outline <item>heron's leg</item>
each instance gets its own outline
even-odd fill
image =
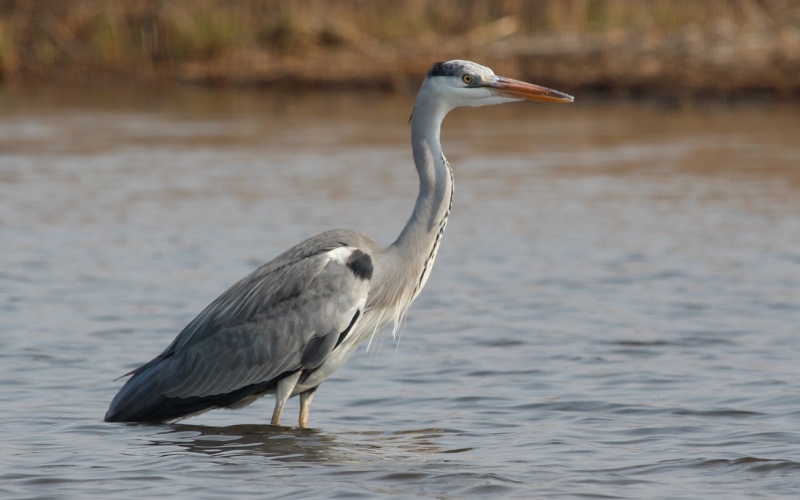
[[[310,404],[319,386],[317,386],[300,394],[300,408],[299,425],[302,429],[307,427]]]
[[[282,379],[277,383],[276,398],[276,402],[271,422],[271,425],[278,426],[280,422],[284,405],[291,395],[302,371],[299,370],[294,373],[287,376]]]

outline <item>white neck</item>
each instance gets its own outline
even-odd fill
[[[426,281],[432,267],[450,210],[453,187],[452,172],[443,155],[439,138],[441,124],[449,108],[423,87],[418,97],[411,121],[411,139],[414,159],[419,177],[419,193],[411,216],[398,238],[391,247],[405,264],[405,268],[415,281],[411,301],[420,292]]]

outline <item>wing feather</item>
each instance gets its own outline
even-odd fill
[[[251,384],[269,381],[284,373],[303,368],[302,357],[305,346],[316,339],[339,334],[347,329],[353,318],[364,305],[369,289],[369,281],[358,278],[350,269],[330,257],[327,252],[304,259],[282,269],[284,273],[295,277],[290,286],[289,279],[271,287],[262,284],[258,289],[271,291],[272,296],[264,297],[254,294],[244,294],[244,299],[237,303],[231,298],[217,303],[217,308],[208,311],[204,324],[198,324],[191,341],[177,344],[174,354],[165,360],[159,379],[161,393],[169,397],[182,398],[207,396],[226,393]],[[238,320],[220,319],[217,310],[233,314]],[[223,324],[222,328],[212,333],[207,332],[209,325]],[[282,300],[276,301],[276,293]]]
[[[365,307],[372,274],[372,264],[368,254],[346,243],[350,238],[365,242],[373,249],[375,244],[359,233],[347,231],[331,231],[305,241],[255,271],[230,288],[198,315],[159,356],[138,368],[113,400],[105,418],[112,421],[167,421],[204,411],[218,405],[233,406],[242,398],[248,398],[254,389],[274,382],[285,373],[315,367],[303,365],[303,355],[308,363],[316,365],[328,355],[357,320]]]

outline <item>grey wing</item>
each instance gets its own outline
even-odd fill
[[[331,257],[328,253],[332,251],[342,252],[341,247],[357,248],[367,254],[376,249],[377,245],[362,233],[346,230],[333,230],[315,236],[293,247],[238,282],[220,296],[186,326],[161,356],[165,356],[177,350],[185,349],[230,326],[243,323],[281,302],[297,297],[307,290]],[[368,254],[365,260],[351,255],[352,261],[346,264],[363,281],[370,281],[372,274],[372,261]],[[342,283],[340,292],[347,293],[348,283]],[[360,263],[367,264],[365,268],[358,267]],[[343,255],[336,254],[337,259]]]
[[[291,276],[292,280],[274,280],[273,287],[284,288],[277,293],[266,286],[256,287],[241,295],[241,299],[220,303],[216,316],[230,315],[237,317],[242,311],[247,320],[237,322],[190,344],[178,345],[174,361],[165,366],[160,377],[162,393],[169,397],[198,397],[226,393],[251,384],[271,380],[283,373],[303,368],[316,368],[303,365],[304,351],[317,346],[328,351],[305,357],[312,359],[327,356],[335,345],[320,339],[334,339],[348,328],[353,319],[365,305],[370,286],[369,277],[353,272],[353,263],[371,259],[368,255],[352,247],[340,247],[305,259],[280,271],[282,277]],[[276,294],[283,300],[275,301]],[[287,285],[291,293],[286,293]]]
[[[156,411],[155,406],[165,406],[167,400],[196,401],[201,398],[234,393],[248,387],[269,383],[287,372],[316,368],[337,345],[339,336],[348,331],[363,310],[369,293],[372,274],[372,262],[369,255],[354,247],[312,239],[286,253],[236,284],[205,309],[195,320],[191,322],[161,355],[138,369],[112,402],[106,419],[164,420],[175,417],[166,408]]]

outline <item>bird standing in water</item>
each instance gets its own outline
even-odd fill
[[[300,395],[299,427],[307,427],[310,403],[319,386],[354,353],[358,345],[391,322],[397,327],[405,318],[409,308],[428,280],[452,207],[453,173],[443,154],[439,140],[441,124],[446,114],[456,107],[493,105],[521,100],[571,102],[574,98],[561,92],[495,75],[491,69],[469,61],[455,60],[433,64],[418,94],[411,118],[411,138],[413,157],[419,177],[419,192],[410,218],[394,243],[385,248],[363,233],[352,230],[331,230],[305,240],[259,268],[226,291],[194,318],[160,355],[134,370],[111,404],[104,420],[114,422],[171,422],[217,408],[243,408],[267,393],[277,395],[271,425],[279,425],[286,400],[294,395]]]

